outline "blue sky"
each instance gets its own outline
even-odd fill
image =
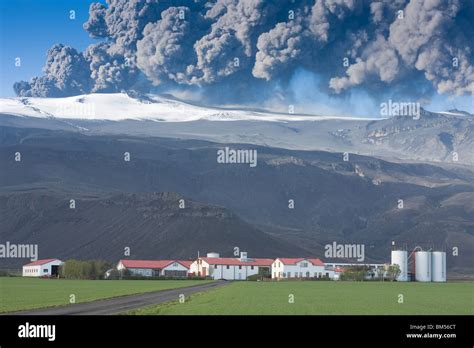
[[[41,70],[45,62],[46,52],[53,44],[60,43],[70,45],[82,52],[94,39],[90,39],[81,25],[87,20],[89,5],[96,0],[70,0],[66,1],[56,0],[0,0],[0,70],[1,74],[0,83],[0,95],[4,97],[15,96],[12,87],[14,82],[21,80],[30,80],[31,77],[41,75]],[[69,20],[69,10],[76,11],[76,20]],[[21,67],[15,67],[15,57],[21,57]]]

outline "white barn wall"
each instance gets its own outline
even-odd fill
[[[214,280],[224,279],[229,280],[246,280],[249,276],[258,274],[260,266],[253,265],[241,265],[241,269],[238,265],[211,265],[204,260],[197,260],[192,263],[189,271],[197,276],[202,276],[204,268],[206,271],[206,276],[210,276]],[[201,263],[197,262],[201,261]]]
[[[23,266],[22,273],[23,277],[39,277],[40,275],[40,265],[36,266]]]
[[[165,273],[165,271],[184,271],[188,272],[189,270],[189,269],[178,262],[174,262],[169,265],[165,267],[161,270],[161,275],[163,276],[167,275]]]
[[[54,260],[47,263],[41,265],[27,266],[28,265],[23,266],[22,271],[22,275],[25,277],[35,277],[48,276],[52,274],[52,266],[60,266],[63,262],[59,260]]]
[[[211,271],[210,276],[215,280],[219,279],[236,280],[246,280],[249,276],[253,275],[258,274],[259,270],[259,266],[248,266],[242,265],[240,269],[238,265],[211,265]]]
[[[290,278],[303,278],[310,277],[308,278],[319,277],[323,277],[328,273],[330,277],[331,272],[326,270],[324,266],[312,265],[310,261],[306,260],[302,260],[293,265],[285,264],[277,258],[272,265],[272,278],[288,278],[288,273],[290,273]],[[307,267],[302,267],[302,263],[307,263]],[[307,276],[307,272],[309,273]]]

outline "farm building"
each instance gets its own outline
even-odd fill
[[[335,268],[326,266],[328,265],[326,264],[325,263],[326,268],[326,272],[329,272],[329,278],[335,280],[339,280],[341,279],[341,275],[343,274],[345,270],[342,268],[337,267]]]
[[[53,277],[58,276],[59,272],[59,268],[63,262],[58,259],[45,259],[41,260],[38,260],[30,263],[23,266],[22,275],[25,277]]]
[[[308,258],[278,258],[273,261],[272,266],[272,279],[293,278],[315,278],[330,277],[334,273],[325,269],[325,265],[320,259]]]
[[[346,268],[359,266],[367,267],[368,271],[365,277],[367,280],[378,278],[380,269],[386,269],[386,264],[364,263],[343,263],[325,262],[326,269],[336,269],[341,270],[338,275],[335,272],[335,278],[339,279],[341,274],[343,273]]]
[[[181,260],[120,260],[117,266],[117,270],[129,270],[134,275],[149,277],[154,276],[161,276],[181,278],[188,276],[190,266],[193,261]]]
[[[213,279],[238,280],[246,280],[249,276],[261,274],[262,275],[270,275],[273,259],[252,258],[248,258],[246,252],[242,252],[240,258],[222,258],[216,253],[208,253],[206,257],[201,257],[192,263],[190,269],[190,273],[196,276],[207,277],[205,276],[212,277]]]

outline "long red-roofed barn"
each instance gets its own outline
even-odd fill
[[[163,276],[168,277],[183,278],[188,276],[190,266],[193,261],[183,260],[120,260],[117,266],[117,270],[128,270],[133,275],[149,277],[156,277]]]

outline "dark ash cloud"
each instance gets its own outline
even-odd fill
[[[474,23],[474,4],[467,0],[308,0],[281,1],[259,0],[107,0],[106,4],[95,3],[90,6],[89,19],[83,26],[90,36],[99,40],[81,53],[68,46],[56,45],[49,50],[43,76],[16,83],[14,89],[19,96],[64,96],[84,93],[128,91],[148,92],[159,86],[170,86],[174,88],[208,88],[228,90],[230,86],[238,86],[239,91],[255,92],[251,86],[268,86],[272,90],[289,88],[291,78],[299,68],[317,75],[322,89],[330,96],[344,95],[354,88],[366,90],[373,94],[404,90],[407,94],[420,95],[419,85],[430,86],[431,91],[451,95],[472,95],[474,91]]]
[[[14,90],[18,96],[33,97],[58,97],[74,95],[86,93],[90,90],[91,83],[89,66],[83,54],[71,47],[58,44],[50,48],[47,53],[46,63],[43,69],[44,76],[34,78],[29,82],[21,81],[14,84]]]

